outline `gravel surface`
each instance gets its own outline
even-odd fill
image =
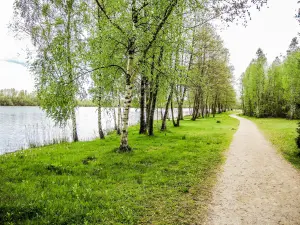
[[[209,207],[209,212],[207,220],[205,224],[210,225],[225,225],[253,224],[266,225],[275,224],[300,225],[300,173],[281,157],[272,146],[264,137],[253,122],[237,116],[232,116],[240,120],[240,126],[234,137],[233,141],[227,154],[227,159],[219,178],[216,186],[213,192],[213,199]]]

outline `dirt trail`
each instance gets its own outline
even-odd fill
[[[243,118],[232,116],[240,120],[240,125],[231,145],[228,153],[226,162],[221,173],[213,194],[213,199],[209,208],[209,213],[208,218],[205,224],[210,225],[223,225],[255,224],[264,225],[277,224],[300,225],[300,173],[281,157],[272,146],[264,137],[253,122]]]

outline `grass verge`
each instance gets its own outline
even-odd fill
[[[113,150],[119,145],[119,137],[113,134],[108,136],[105,140],[97,140],[90,142],[66,143],[26,150],[0,156],[0,224],[191,224],[197,221],[201,224],[206,214],[206,204],[209,199],[217,170],[224,159],[223,153],[228,147],[239,122],[225,114],[211,118],[192,121],[187,119],[181,123],[181,127],[173,128],[170,123],[168,132],[157,132],[153,138],[138,134],[138,127],[130,127],[129,139],[134,152],[122,154],[117,153]]]
[[[297,168],[300,169],[300,161],[299,150],[296,145],[295,138],[298,136],[296,131],[298,120],[290,120],[279,118],[260,118],[244,117],[256,123],[258,127],[262,130],[265,135],[284,157],[287,160],[291,163]]]

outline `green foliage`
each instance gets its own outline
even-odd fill
[[[80,84],[83,79],[79,79],[84,42],[82,40],[82,36],[80,32],[84,12],[81,11],[83,3],[75,0],[61,1],[33,1],[31,5],[27,1],[19,0],[15,0],[15,18],[14,25],[16,30],[26,33],[31,39],[34,46],[34,53],[35,57],[29,57],[29,63],[31,71],[35,76],[35,82],[37,90],[37,96],[39,100],[39,104],[53,120],[60,124],[64,123],[74,115],[74,109],[77,105],[76,99],[80,91]]]
[[[242,79],[243,91],[242,95],[243,99],[244,113],[251,116],[262,117],[266,115],[265,108],[266,102],[264,98],[265,76],[266,78],[265,71],[267,61],[265,56],[261,49],[258,49],[256,59],[252,60],[252,61],[244,74],[243,73]]]
[[[35,94],[36,93],[29,93],[26,91],[25,90],[17,91],[14,89],[2,89],[4,90],[0,90],[0,106],[37,106],[38,104],[38,100]]]
[[[138,127],[130,127],[130,138],[134,148],[132,153],[117,154],[114,149],[120,138],[113,133],[104,140],[98,140],[90,142],[67,143],[17,152],[0,156],[0,224],[191,224],[197,221],[202,222],[206,214],[208,200],[210,199],[211,189],[216,179],[216,171],[224,160],[223,153],[229,146],[234,132],[232,128],[236,129],[239,122],[225,114],[213,118],[203,119],[195,122],[190,120],[183,121],[181,127],[168,129],[168,132],[158,132],[156,136],[151,137],[138,135]],[[217,125],[217,120],[223,122]]]
[[[297,46],[297,39],[293,39],[287,55],[282,62],[278,57],[277,57],[269,68],[267,68],[266,60],[261,50],[256,59],[253,60],[242,77],[242,104],[245,115],[260,117],[286,117],[291,119],[300,118],[300,67],[299,69],[300,52]]]
[[[204,109],[210,108],[215,115],[217,108],[219,112],[232,108],[236,101],[236,95],[233,86],[233,80],[232,69],[229,63],[229,52],[224,46],[223,42],[212,25],[205,25],[200,29],[195,31],[194,65],[191,66],[190,78],[188,83],[191,90],[191,95],[193,98],[194,107],[193,108],[193,119],[200,116],[201,113],[204,117]]]

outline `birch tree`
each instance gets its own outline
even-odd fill
[[[29,62],[31,70],[35,77],[37,92],[41,107],[46,111],[47,115],[61,125],[65,125],[68,120],[71,119],[73,129],[73,140],[78,141],[75,110],[77,106],[76,97],[81,89],[79,88],[81,81],[77,76],[81,71],[81,60],[84,43],[82,35],[80,32],[80,25],[83,22],[85,3],[75,0],[57,1],[45,1],[39,0],[35,1],[25,0],[16,0],[14,4],[15,16],[15,20],[12,26],[16,32],[28,35],[31,39],[34,46],[34,58]]]

